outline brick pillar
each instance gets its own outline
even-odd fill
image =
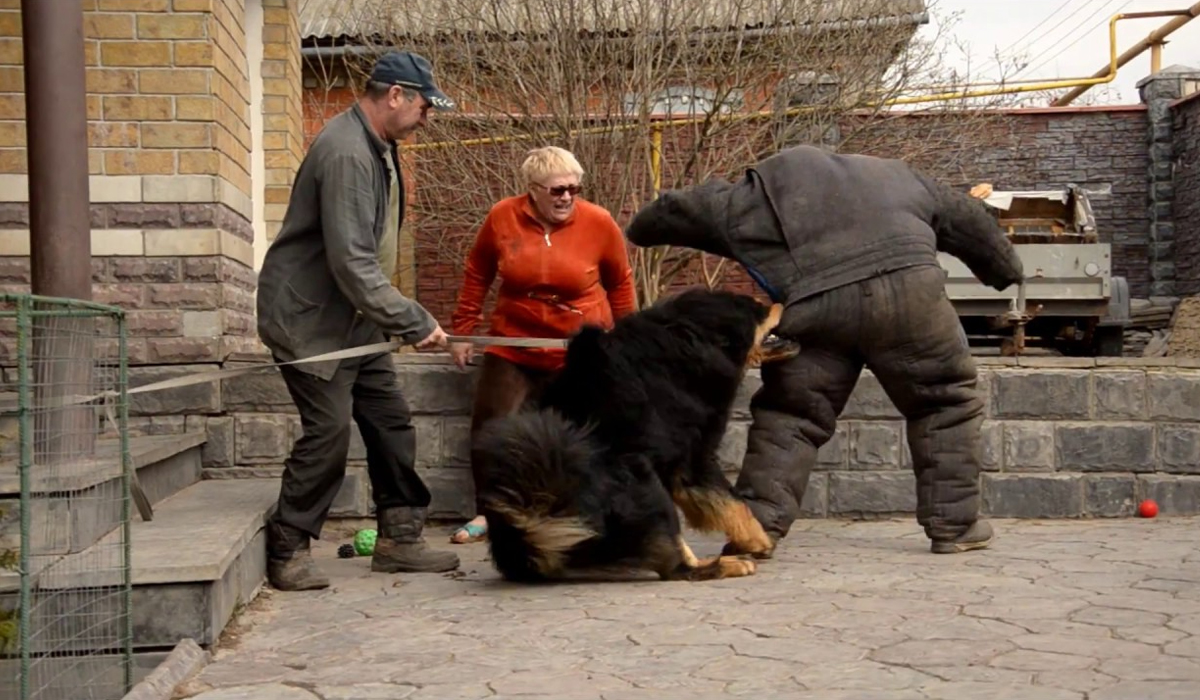
[[[273,241],[281,226],[294,177],[304,153],[301,58],[299,49],[301,37],[296,5],[298,0],[260,0],[263,6],[263,56],[261,68],[263,83],[263,143],[265,163],[264,200],[265,239],[256,242],[256,254],[259,260],[265,252],[265,245]]]
[[[295,0],[83,0],[85,11],[94,300],[130,308],[130,359],[133,364],[217,363],[230,353],[257,349],[254,319],[255,260],[251,168],[250,70],[247,63],[246,2],[262,3],[263,33],[274,40],[263,47],[264,140],[268,183],[287,187],[300,154],[299,42]],[[0,285],[12,291],[28,289],[28,214],[19,0],[0,0]],[[270,197],[280,198],[279,189],[266,189]],[[282,215],[268,208],[267,217]]]
[[[1175,194],[1175,143],[1171,103],[1183,96],[1184,82],[1200,79],[1200,71],[1188,67],[1175,65],[1142,79],[1137,85],[1142,102],[1148,106],[1148,127],[1147,140],[1149,156],[1148,177],[1150,232],[1149,251],[1151,295],[1172,296],[1176,295],[1175,232],[1173,205]]]

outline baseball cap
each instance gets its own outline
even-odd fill
[[[432,74],[432,65],[424,56],[408,51],[394,51],[383,55],[376,63],[370,76],[371,80],[385,84],[403,86],[417,91],[435,108],[441,110],[451,110],[455,108],[455,102],[448,97],[437,87]]]

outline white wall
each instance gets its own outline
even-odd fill
[[[262,75],[264,14],[262,0],[245,0],[245,16],[246,52],[250,90],[251,170],[251,185],[254,267],[255,271],[260,270],[268,246],[265,216],[265,155],[263,143],[263,80]]]

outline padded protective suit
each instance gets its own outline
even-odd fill
[[[982,400],[976,388],[977,374],[959,319],[944,290],[945,275],[936,258],[940,250],[960,258],[982,282],[1000,291],[1023,279],[1023,267],[1014,249],[981,202],[934,181],[900,161],[867,156],[834,154],[802,145],[785,150],[754,165],[735,183],[716,179],[686,190],[668,191],[638,213],[627,228],[627,239],[639,246],[674,245],[702,250],[740,262],[774,300],[787,304],[778,334],[800,341],[802,351],[796,358],[762,366],[763,385],[751,400],[752,419],[745,458],[735,487],[773,538],[782,538],[797,518],[818,448],[832,437],[836,423],[864,367],[870,368],[907,422],[907,434],[917,485],[917,519],[933,541],[955,541],[978,520]]]

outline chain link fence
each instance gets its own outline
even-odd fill
[[[0,294],[0,323],[3,340],[3,397],[0,401],[0,697],[18,700],[117,700],[133,685],[130,546],[132,464],[127,433],[127,359],[124,312],[117,307],[24,294]]]

